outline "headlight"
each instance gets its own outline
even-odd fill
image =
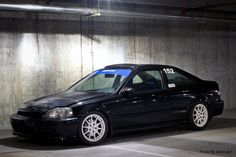
[[[46,118],[51,119],[61,119],[68,118],[73,116],[73,112],[71,108],[56,108],[52,109],[46,112]]]

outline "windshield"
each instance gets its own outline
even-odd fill
[[[121,84],[124,80],[131,73],[131,69],[101,69],[92,73],[81,81],[76,84],[69,89],[68,91],[71,92],[97,92],[110,93],[114,93],[115,91]]]

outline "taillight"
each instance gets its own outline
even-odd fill
[[[218,90],[215,90],[215,92],[219,97],[221,94],[222,93]]]

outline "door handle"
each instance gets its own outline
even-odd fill
[[[130,103],[134,104],[143,102],[144,101],[140,100],[135,101],[135,100]]]
[[[191,91],[189,90],[184,90],[180,92],[184,93],[189,93]]]
[[[167,96],[165,95],[159,95],[158,98],[159,99],[167,98]]]

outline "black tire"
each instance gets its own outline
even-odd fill
[[[101,113],[96,111],[95,111],[87,114],[80,119],[78,129],[78,134],[79,142],[80,140],[83,144],[90,145],[96,145],[101,143],[106,139],[108,132],[109,127],[108,126],[108,121],[106,117]],[[101,125],[104,124],[104,126],[100,128],[103,128],[104,128],[103,134],[101,129],[101,136],[99,136],[98,140],[91,141],[93,136],[91,136],[91,140],[89,140],[89,135],[94,133],[95,135],[95,131],[89,131],[89,129],[92,130],[96,129],[94,128],[90,128],[94,126],[84,126],[87,124],[89,125],[86,121],[86,119],[89,120],[88,118],[92,117],[90,116],[96,116],[102,121],[103,121]],[[83,126],[87,127],[91,127],[87,130],[86,129],[88,128],[83,128]],[[84,133],[88,131],[88,133],[86,134]],[[94,117],[95,120],[96,117]],[[99,135],[98,132],[97,135]],[[99,132],[98,129],[97,131]],[[93,124],[89,124],[91,125]]]
[[[190,124],[190,128],[194,130],[201,130],[205,129],[210,119],[210,115],[208,106],[205,103],[199,102],[192,106],[192,108],[190,110],[190,116],[189,114]],[[201,112],[202,113],[204,112],[204,114],[200,114],[200,112],[198,112],[200,108],[201,106],[203,111],[204,109],[204,111]],[[206,116],[204,119],[204,115]],[[199,108],[197,108],[198,106]]]

